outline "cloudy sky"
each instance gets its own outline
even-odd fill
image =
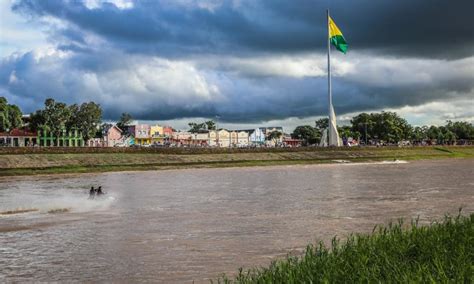
[[[282,125],[290,132],[296,125],[309,124],[327,113],[326,42],[327,35],[325,9],[330,8],[332,16],[349,43],[349,52],[345,55],[333,50],[333,93],[335,109],[340,123],[346,123],[352,115],[365,111],[396,111],[413,124],[442,124],[446,119],[474,121],[474,0],[447,1],[431,0],[358,0],[354,1],[284,0],[153,0],[132,1],[128,0],[1,0],[0,5],[0,95],[17,104],[27,113],[42,107],[44,100],[49,97],[68,103],[95,101],[103,106],[105,119],[114,120],[123,112],[128,112],[141,121],[160,121],[183,129],[188,122],[218,116],[220,125],[231,127],[251,127],[257,125]]]

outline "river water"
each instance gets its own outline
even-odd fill
[[[82,175],[0,178],[0,277],[0,282],[51,281],[170,282],[204,282],[217,277],[222,273],[235,273],[239,267],[266,265],[272,260],[290,253],[299,254],[308,242],[327,241],[335,235],[342,237],[351,232],[370,232],[374,226],[402,217],[409,218],[418,216],[423,223],[441,218],[446,213],[456,214],[460,206],[466,214],[474,211],[474,159],[451,159],[402,163],[344,164],[243,168],[170,170],[165,171],[88,174]],[[107,193],[104,198],[88,200],[88,188],[101,184]],[[36,210],[27,213],[7,214],[15,210]]]

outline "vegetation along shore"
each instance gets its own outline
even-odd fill
[[[428,226],[419,226],[416,220],[409,225],[404,225],[402,221],[383,227],[375,228],[372,234],[359,234],[351,235],[343,242],[333,239],[332,246],[328,248],[322,243],[316,246],[309,245],[301,257],[290,256],[283,260],[274,261],[268,268],[256,268],[248,270],[241,269],[235,278],[221,277],[217,282],[222,283],[373,283],[387,282],[394,283],[471,283],[474,279],[474,236],[474,214],[464,217],[460,214],[456,217],[446,216],[442,222],[435,222]]]
[[[426,146],[424,147],[408,147],[404,148],[396,147],[324,148],[311,147],[289,148],[259,148],[251,149],[217,148],[58,148],[0,148],[0,176],[48,174],[124,171],[156,170],[186,168],[225,167],[282,165],[377,161],[390,160],[407,160],[453,158],[474,158],[474,146]]]

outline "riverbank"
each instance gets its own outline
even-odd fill
[[[441,223],[435,222],[428,226],[418,226],[417,221],[412,221],[411,226],[406,226],[401,222],[378,228],[371,234],[361,234],[351,235],[343,242],[333,239],[331,248],[327,248],[322,242],[317,246],[309,245],[302,257],[290,256],[283,260],[275,261],[267,268],[256,268],[246,271],[241,269],[235,279],[230,279],[224,276],[217,281],[221,283],[331,283],[390,282],[407,283],[411,282],[462,283],[469,283],[474,280],[474,255],[472,251],[474,244],[474,213],[469,216],[446,217]]]
[[[170,148],[153,149],[147,148],[136,149],[124,148],[4,148],[0,150],[0,176],[100,172],[158,170],[188,168],[241,167],[279,165],[311,164],[347,162],[359,162],[393,160],[408,160],[454,158],[474,158],[474,146],[451,146],[449,147],[414,147],[404,148],[392,147],[374,148],[370,147],[364,148],[263,148],[250,149]]]

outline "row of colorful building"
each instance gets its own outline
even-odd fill
[[[175,131],[172,127],[166,126],[142,124],[129,126],[124,132],[114,124],[104,129],[103,138],[95,138],[88,141],[88,146],[97,147],[121,147],[134,145],[143,146],[189,146],[212,147],[238,147],[261,146],[275,146],[282,145],[297,146],[301,144],[300,141],[284,135],[282,127],[262,127],[253,129],[237,130],[217,129],[219,130],[204,130],[194,133],[186,131]],[[268,139],[270,132],[279,131],[282,135],[275,139]]]
[[[172,127],[166,126],[142,124],[138,124],[129,126],[124,130],[111,123],[103,127],[101,137],[91,139],[84,141],[80,132],[76,131],[64,131],[57,137],[52,133],[44,131],[32,132],[25,130],[15,129],[11,131],[0,133],[0,146],[11,146],[15,147],[34,146],[51,147],[49,146],[70,147],[127,147],[136,145],[145,147],[150,146],[184,146],[207,147],[240,147],[263,146],[297,146],[301,145],[301,141],[297,139],[293,139],[283,133],[282,127],[261,127],[253,129],[233,130],[224,129],[212,130],[204,130],[194,133],[183,131],[175,131]],[[271,132],[278,132],[282,135],[275,135],[270,139]]]

